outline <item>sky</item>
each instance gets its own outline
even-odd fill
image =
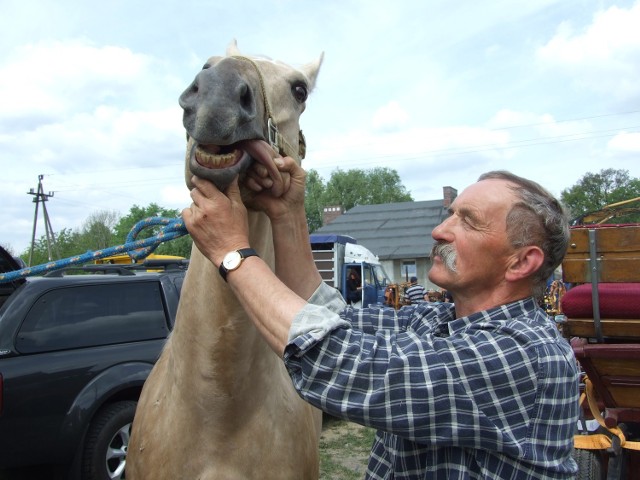
[[[78,0],[0,0],[0,243],[18,255],[29,248],[35,222],[37,239],[46,232],[42,207],[34,202],[40,174],[47,199],[46,208],[54,233],[66,229],[80,230],[90,216],[106,212],[126,215],[132,206],[156,205],[180,210],[191,204],[183,173],[185,136],[178,99],[210,55],[221,55],[234,38],[245,55],[265,55],[298,67],[325,55],[318,79],[300,123],[308,144],[303,168],[317,170],[326,182],[335,169],[387,167],[395,170],[415,201],[441,199],[444,185],[462,190],[484,172],[502,168],[539,182],[556,195],[578,183],[583,176],[607,168],[627,170],[632,178],[640,175],[640,1],[554,0],[457,0],[322,0],[236,0],[232,2],[155,0],[89,2]]]

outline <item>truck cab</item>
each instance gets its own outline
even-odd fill
[[[385,300],[384,296],[386,288],[391,282],[388,276],[379,261],[378,257],[362,245],[358,245],[354,238],[346,235],[330,234],[312,234],[310,238],[311,246],[316,265],[325,283],[339,290],[345,300],[349,303],[358,304],[354,301],[349,302],[349,284],[348,280],[351,273],[355,273],[359,283],[359,302],[362,307],[366,307],[370,305],[383,305]]]

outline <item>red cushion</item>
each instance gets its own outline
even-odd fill
[[[640,318],[640,283],[602,283],[598,285],[600,313],[600,318]],[[593,318],[592,303],[592,284],[584,284],[572,288],[561,298],[562,312],[569,318]]]

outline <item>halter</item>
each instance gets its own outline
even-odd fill
[[[301,129],[299,132],[299,143],[298,152],[296,153],[291,145],[279,132],[276,124],[273,118],[269,102],[267,96],[263,76],[255,61],[245,56],[230,56],[233,58],[245,61],[251,64],[255,69],[259,79],[261,91],[263,97],[265,109],[265,115],[267,119],[267,137],[270,144],[275,151],[281,155],[288,156],[301,160],[305,157],[306,151],[306,141]]]

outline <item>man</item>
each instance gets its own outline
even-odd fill
[[[359,308],[362,304],[362,288],[359,274],[357,273],[355,269],[350,269],[347,280],[347,303],[352,305],[356,308]]]
[[[534,297],[563,257],[568,243],[567,217],[559,203],[538,185],[505,172],[487,173],[458,196],[451,206],[449,217],[431,233],[435,241],[429,280],[452,293],[456,304],[419,304],[396,311],[389,308],[349,309],[337,293],[322,282],[311,255],[304,209],[304,171],[290,159],[274,159],[288,185],[277,199],[268,189],[275,179],[268,178],[264,167],[257,165],[254,176],[245,185],[261,191],[253,205],[264,210],[272,220],[276,264],[275,275],[261,259],[252,255],[226,276],[229,285],[273,350],[284,358],[296,389],[305,400],[331,414],[378,429],[367,469],[367,479],[524,479],[573,478],[578,468],[570,456],[578,411],[578,374],[571,348],[540,308]],[[193,205],[182,213],[186,224],[199,249],[217,266],[229,252],[248,247],[246,214],[236,181],[223,194],[208,182],[194,178]]]
[[[410,285],[405,291],[405,295],[409,300],[411,304],[416,304],[421,303],[427,300],[426,296],[427,292],[423,286],[417,283],[418,278],[414,276],[410,278]]]

